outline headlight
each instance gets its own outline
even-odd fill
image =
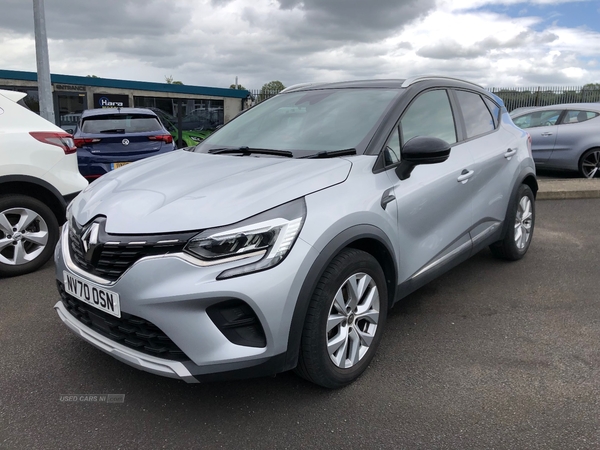
[[[213,265],[242,260],[261,256],[260,260],[231,269],[226,270],[219,275],[217,279],[229,278],[267,269],[279,264],[288,254],[300,232],[306,215],[306,207],[304,199],[298,199],[275,208],[230,226],[206,230],[190,239],[184,250],[188,253],[202,260],[205,265]]]

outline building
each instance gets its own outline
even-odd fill
[[[135,81],[53,74],[51,79],[56,122],[62,128],[72,133],[84,109],[108,107],[146,107],[157,108],[175,117],[180,111],[182,116],[200,116],[217,126],[227,122],[237,115],[243,108],[245,99],[251,94],[245,90]],[[32,110],[39,113],[39,100],[37,88],[37,73],[20,71],[0,70],[0,89],[16,90],[27,93],[25,103]]]

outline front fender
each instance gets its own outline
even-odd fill
[[[346,229],[335,236],[320,252],[309,271],[301,287],[295,307],[289,331],[286,361],[286,367],[290,369],[296,367],[298,359],[303,328],[308,308],[314,291],[325,270],[337,254],[342,250],[361,240],[372,240],[383,246],[387,251],[394,267],[392,280],[388,280],[388,295],[390,299],[395,299],[397,265],[392,244],[387,235],[378,227],[367,224],[359,224]]]

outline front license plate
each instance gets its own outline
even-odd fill
[[[128,162],[113,162],[115,163],[111,163],[111,169],[114,170],[121,167],[126,165],[130,163]]]
[[[92,284],[80,278],[73,275],[63,270],[64,284],[65,291],[76,298],[87,303],[92,306],[100,310],[117,317],[121,318],[119,294]]]

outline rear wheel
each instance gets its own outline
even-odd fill
[[[373,357],[380,342],[387,313],[387,290],[384,274],[376,259],[368,253],[354,249],[346,249],[334,258],[322,276],[312,297],[302,335],[299,363],[296,372],[307,380],[328,388],[339,388],[352,382],[365,371]]]
[[[31,272],[37,269],[49,260],[53,253],[59,234],[59,226],[56,218],[50,209],[43,203],[31,197],[21,195],[0,196],[0,277],[16,276]]]
[[[583,177],[588,178],[600,177],[600,148],[592,148],[583,154],[580,161],[579,168],[580,173]]]
[[[510,203],[506,218],[508,230],[503,240],[497,242],[491,245],[490,249],[495,256],[501,258],[509,260],[517,260],[522,258],[527,251],[531,243],[535,222],[535,198],[529,186],[523,184],[518,189],[516,198]]]

